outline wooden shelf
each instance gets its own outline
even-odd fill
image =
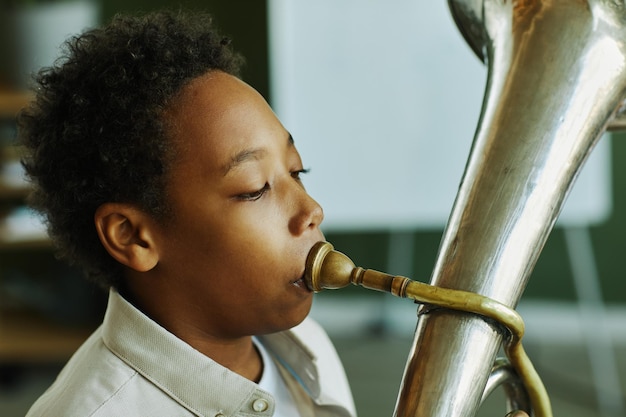
[[[31,192],[30,188],[26,186],[18,186],[8,185],[3,182],[0,177],[0,199],[5,200],[25,200]]]
[[[78,328],[47,319],[40,314],[24,309],[16,310],[0,303],[0,364],[21,364],[65,362],[85,340],[93,329]],[[4,231],[0,228],[0,255],[10,257],[13,252],[27,253],[44,250],[51,253],[52,243],[47,237],[36,234],[20,236],[16,233]],[[10,91],[0,86],[0,118],[3,123],[15,123],[15,118],[21,109],[27,106],[33,95],[28,92]],[[11,181],[10,178],[0,178],[0,200],[3,204],[3,210],[10,210],[11,205],[18,206],[23,205],[30,191],[29,184]],[[7,145],[0,149],[0,159],[5,163],[18,160],[18,151],[8,145],[8,140]],[[0,286],[3,271],[0,265]],[[13,175],[7,172],[2,175]]]
[[[4,91],[0,91],[0,117],[6,117],[8,118],[15,117],[20,110],[27,105],[32,98],[33,97],[32,93],[26,92]]]
[[[90,328],[72,328],[55,323],[38,316],[22,312],[10,314],[4,311],[0,319],[0,362],[7,363],[40,363],[63,362],[67,360],[87,338],[94,329]]]
[[[53,249],[53,245],[50,239],[46,238],[36,239],[10,240],[4,240],[0,238],[0,252],[17,251],[30,251],[37,250],[48,251]]]

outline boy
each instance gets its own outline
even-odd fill
[[[67,43],[67,55],[55,66],[39,73],[36,100],[19,116],[20,138],[27,151],[24,165],[35,186],[34,205],[45,214],[50,234],[65,259],[82,267],[88,276],[109,290],[109,302],[103,323],[74,355],[49,390],[33,405],[27,416],[330,416],[356,416],[354,404],[341,363],[325,332],[307,317],[313,296],[303,283],[305,259],[313,244],[324,239],[319,227],[324,215],[320,206],[306,193],[299,177],[305,172],[292,138],[257,92],[237,77],[242,58],[231,51],[228,41],[216,34],[207,15],[161,12],[138,17],[116,17],[107,27],[89,31]]]

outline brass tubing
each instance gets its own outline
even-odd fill
[[[316,292],[326,289],[339,289],[351,284],[378,291],[390,293],[398,297],[411,299],[419,303],[471,313],[493,320],[505,327],[510,333],[505,345],[506,355],[521,379],[528,393],[534,413],[538,417],[551,417],[552,413],[550,401],[544,386],[521,343],[525,328],[523,320],[515,310],[497,301],[475,293],[438,287],[412,280],[406,277],[390,275],[379,271],[358,267],[344,254],[335,250],[331,243],[319,241],[311,250],[306,260],[305,280],[308,287]]]

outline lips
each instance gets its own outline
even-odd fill
[[[296,279],[297,280],[291,282],[291,285],[302,289],[307,291],[308,292],[313,292],[313,289],[309,287],[305,278],[306,270],[303,270],[301,275],[300,278]],[[305,264],[311,250],[317,242],[321,241],[320,240],[316,240],[314,244],[312,244],[307,252],[305,260],[303,263]]]
[[[292,285],[299,288],[304,289],[310,292],[311,291],[306,284],[304,277],[304,273],[300,278],[292,282]]]

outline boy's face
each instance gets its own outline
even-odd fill
[[[319,226],[323,218],[322,208],[307,194],[298,177],[304,166],[289,134],[275,116],[263,98],[255,90],[235,77],[216,71],[194,80],[171,105],[167,115],[173,126],[174,145],[177,152],[167,188],[173,218],[159,228],[160,259],[157,267],[171,282],[172,291],[177,291],[185,300],[184,309],[193,316],[200,329],[215,336],[232,337],[273,332],[293,327],[305,318],[311,308],[312,294],[302,281],[306,257],[312,246],[323,238]]]

